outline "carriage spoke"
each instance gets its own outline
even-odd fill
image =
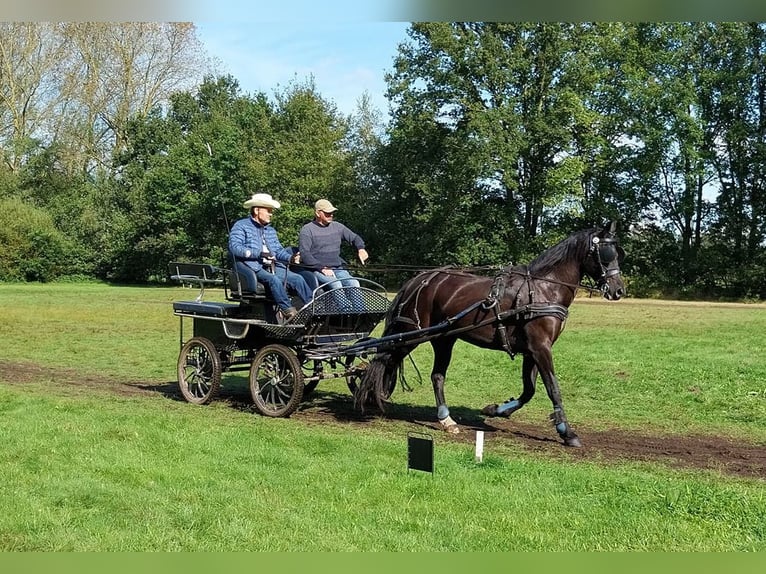
[[[204,404],[210,401],[219,389],[222,369],[220,359],[217,350],[211,341],[202,337],[194,337],[185,344],[180,353],[178,365],[178,379],[180,390],[187,401],[198,404]]]
[[[290,348],[277,344],[273,344],[265,347],[258,352],[251,367],[250,378],[251,393],[257,410],[266,416],[289,416],[297,407],[303,395],[303,373],[296,355]]]

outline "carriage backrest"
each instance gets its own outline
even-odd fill
[[[266,296],[265,288],[258,280],[255,271],[240,261],[236,261],[230,252],[228,252],[228,268],[226,274],[228,293],[228,297],[234,300],[239,300],[262,299]]]
[[[169,279],[183,283],[197,284],[206,283],[221,283],[220,269],[210,264],[185,262],[172,262],[168,265]]]
[[[195,301],[201,302],[203,298],[206,286],[221,285],[224,283],[221,274],[221,269],[213,265],[202,263],[178,262],[171,262],[168,266],[169,278],[182,284],[197,285],[200,289]]]

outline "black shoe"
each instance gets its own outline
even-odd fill
[[[285,321],[288,322],[290,321],[298,315],[298,310],[294,307],[292,306],[288,308],[283,310],[282,309],[282,313]]]

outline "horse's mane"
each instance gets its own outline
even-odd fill
[[[549,272],[561,264],[572,260],[581,261],[587,253],[590,246],[590,241],[593,234],[597,233],[597,229],[591,229],[577,232],[544,251],[528,265],[529,272],[541,276]]]

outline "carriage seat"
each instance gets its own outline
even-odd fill
[[[169,278],[180,283],[199,285],[214,285],[223,283],[219,273],[220,269],[212,265],[203,263],[181,262],[171,262],[168,266],[168,270]]]
[[[232,317],[240,317],[242,307],[238,303],[215,302],[181,301],[177,301],[173,303],[173,311],[179,314],[206,317],[219,317],[223,318]]]
[[[250,299],[261,299],[266,297],[266,291],[264,285],[258,281],[257,277],[254,271],[243,263],[239,261],[235,261],[230,257],[231,268],[228,272],[228,280],[230,293],[230,297],[237,300]]]

